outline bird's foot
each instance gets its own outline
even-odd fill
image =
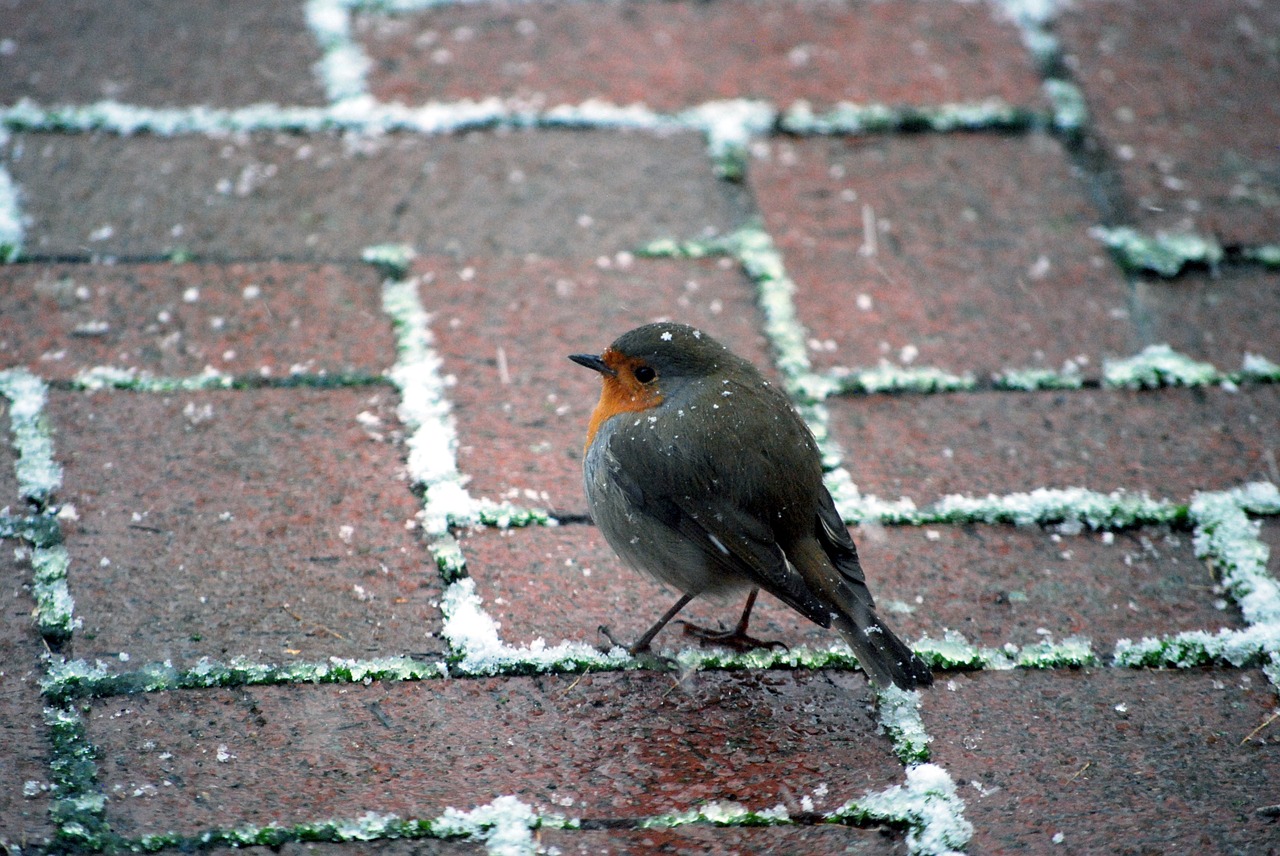
[[[615,639],[608,627],[600,624],[598,631],[607,641],[607,645],[599,647],[602,653],[609,654],[613,649],[621,648],[626,651],[628,655],[640,661],[641,665],[657,669],[677,667],[675,660],[653,652],[648,639],[643,638],[629,645]]]
[[[643,640],[643,647],[640,647],[640,642],[629,645],[618,640],[613,636],[609,627],[603,624],[598,626],[598,632],[606,639],[608,644],[600,648],[605,654],[616,648],[622,648],[631,656],[648,652],[650,649],[648,642]]]
[[[763,640],[747,634],[744,628],[736,627],[730,630],[713,630],[695,625],[685,621],[679,621],[683,626],[685,635],[695,637],[706,643],[724,646],[741,653],[760,648],[771,649],[778,648],[789,652],[789,646],[779,640]]]

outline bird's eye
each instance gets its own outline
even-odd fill
[[[643,365],[636,368],[634,371],[635,378],[642,383],[648,383],[652,381],[656,378],[656,371],[647,365]]]

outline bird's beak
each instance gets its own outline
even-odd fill
[[[600,356],[588,354],[575,354],[569,355],[569,359],[585,367],[589,368],[607,376],[616,376],[617,371],[606,364]]]

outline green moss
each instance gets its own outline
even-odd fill
[[[106,818],[106,796],[101,792],[97,780],[98,751],[88,738],[80,711],[72,707],[51,707],[44,710],[51,744],[50,772],[52,787],[51,818],[58,827],[57,839],[67,845],[93,851],[114,849],[119,840],[112,832]]]
[[[1146,235],[1131,227],[1099,228],[1094,232],[1108,247],[1119,265],[1130,273],[1150,273],[1167,278],[1175,277],[1189,266],[1202,265],[1213,267],[1221,263],[1225,254],[1221,245],[1216,239],[1190,233]]]
[[[394,656],[367,660],[335,658],[317,663],[263,664],[236,657],[226,663],[203,657],[188,669],[177,669],[170,663],[150,663],[126,672],[111,672],[101,663],[91,665],[81,660],[55,660],[51,662],[41,687],[47,699],[63,704],[73,699],[186,689],[306,683],[327,684],[366,683],[377,681],[427,680],[444,676],[443,661]]]
[[[0,514],[0,539],[10,538],[24,540],[36,547],[53,547],[61,544],[63,540],[61,528],[56,518],[50,515],[39,515],[27,516]]]
[[[411,246],[400,244],[382,244],[365,248],[362,252],[362,260],[374,266],[384,278],[395,280],[403,280],[407,278],[413,260],[416,254]]]

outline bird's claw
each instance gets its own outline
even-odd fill
[[[607,641],[609,645],[599,648],[603,653],[608,654],[615,649],[620,648],[626,651],[628,655],[640,661],[642,665],[648,666],[652,668],[675,668],[679,666],[676,660],[653,652],[650,644],[646,641],[642,646],[639,642],[628,645],[616,640],[607,625],[598,625],[598,631]]]
[[[683,626],[685,635],[697,638],[703,642],[727,647],[740,653],[762,648],[769,649],[779,648],[784,651],[790,650],[788,645],[778,640],[763,640],[750,635],[740,628],[729,630],[713,630],[695,625],[686,621],[679,621]]]

